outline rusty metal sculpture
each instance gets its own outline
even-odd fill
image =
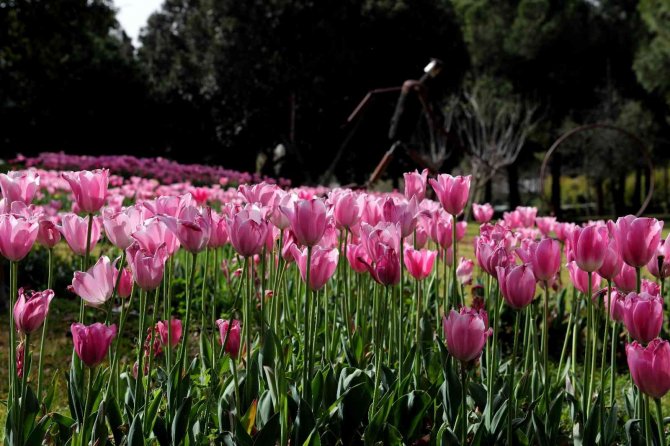
[[[377,182],[392,161],[398,149],[401,148],[418,167],[426,168],[434,174],[438,171],[448,156],[446,144],[449,135],[443,124],[443,115],[441,109],[434,104],[435,100],[431,95],[429,83],[441,73],[443,63],[437,59],[432,59],[424,69],[424,75],[418,80],[406,80],[402,86],[376,89],[369,91],[349,115],[344,125],[350,125],[369,104],[373,97],[378,95],[396,92],[400,92],[391,121],[388,136],[392,146],[384,154],[363,187],[367,187]],[[342,143],[329,167],[321,178],[321,184],[327,183],[331,178],[347,146],[358,127],[359,120]],[[416,138],[417,128],[422,122],[427,129],[426,141],[421,141],[420,147],[412,147],[412,138]],[[412,109],[412,102],[415,98],[418,105]]]

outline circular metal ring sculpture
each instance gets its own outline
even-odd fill
[[[540,173],[540,193],[543,200],[545,195],[545,179],[548,162],[553,154],[566,140],[575,135],[588,130],[599,129],[606,129],[615,131],[620,133],[632,140],[637,146],[646,164],[648,173],[649,185],[647,194],[640,208],[635,215],[640,216],[650,203],[654,190],[654,173],[653,164],[649,153],[643,141],[638,137],[629,131],[613,125],[604,123],[593,123],[574,128],[560,136],[551,146],[547,152],[542,163]]]

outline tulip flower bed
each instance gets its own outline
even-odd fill
[[[192,188],[189,184],[162,185],[153,180],[115,178],[106,170],[63,172],[31,169],[0,174],[0,254],[8,262],[9,300],[6,400],[5,443],[9,445],[58,444],[172,445],[463,444],[631,444],[664,445],[666,440],[662,398],[670,388],[670,345],[666,340],[664,279],[670,274],[669,245],[662,240],[663,222],[631,216],[579,226],[538,216],[535,208],[519,207],[494,223],[492,206],[473,204],[472,243],[465,244],[466,223],[462,216],[469,196],[470,178],[443,174],[428,181],[426,173],[405,173],[405,194],[300,188],[288,190],[263,182],[252,186]],[[67,350],[61,354],[61,373],[45,373],[45,355],[64,308],[73,313]],[[68,290],[53,285],[58,271],[71,271]],[[44,285],[29,274],[39,262],[48,274]],[[430,188],[437,200],[425,198]]]

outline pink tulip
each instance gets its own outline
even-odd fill
[[[474,267],[474,261],[470,259],[466,259],[465,257],[461,257],[459,264],[456,271],[457,280],[463,285],[467,285],[472,282],[472,278]]]
[[[138,242],[140,248],[150,253],[155,253],[162,245],[166,250],[168,257],[174,254],[180,247],[179,241],[174,233],[168,228],[166,224],[161,221],[157,218],[151,218],[146,220],[139,229],[132,233],[132,238]]]
[[[375,256],[371,256],[372,263],[368,265],[368,270],[375,281],[382,285],[395,285],[399,283],[400,279],[400,263],[397,251],[385,244],[380,244],[376,249]]]
[[[159,334],[162,345],[168,345],[168,333],[170,336],[170,346],[175,347],[179,344],[182,334],[182,323],[180,319],[170,318],[170,326],[169,330],[166,321],[158,321],[156,327]]]
[[[608,226],[609,230],[615,237],[624,262],[629,265],[636,268],[640,268],[648,264],[654,255],[660,242],[663,222],[652,218],[637,218],[631,214],[627,216],[618,218],[616,223],[609,221]]]
[[[534,249],[534,252],[531,260],[532,264],[532,270],[538,281],[551,281],[560,270],[561,262],[561,250],[560,243],[556,240],[548,238],[545,238],[538,243]]]
[[[326,208],[322,199],[311,199],[309,200],[301,200],[295,203],[292,208],[288,207],[281,208],[288,218],[297,242],[301,245],[308,246],[314,246],[321,240],[326,228]]]
[[[609,242],[607,231],[603,226],[591,225],[583,229],[577,228],[573,233],[572,246],[575,256],[575,260],[580,269],[586,272],[593,272],[598,270],[603,264]]]
[[[661,292],[660,285],[657,283],[646,279],[642,279],[641,282],[641,291],[656,296],[661,296]]]
[[[670,234],[666,240],[661,240],[656,253],[648,263],[647,266],[648,271],[655,277],[660,279],[664,279],[670,275]]]
[[[160,215],[176,217],[181,209],[188,201],[189,193],[181,197],[177,196],[168,196],[164,195],[150,201],[144,201],[142,204],[149,212],[151,216],[158,216]]]
[[[605,307],[609,312],[609,317],[613,320],[617,322],[622,322],[624,317],[624,311],[625,299],[626,295],[619,292],[616,288],[612,288],[608,302],[607,289],[604,290],[603,296],[603,300]]]
[[[430,229],[430,238],[442,248],[446,249],[452,246],[453,242],[453,230],[452,226],[453,222],[453,218],[448,214],[441,212],[437,212],[431,220]]]
[[[54,296],[54,292],[51,289],[40,292],[34,292],[27,296],[22,287],[20,288],[18,299],[15,304],[13,309],[13,313],[15,328],[18,332],[25,333],[32,333],[40,327],[46,318],[49,310],[50,303]]]
[[[93,218],[91,229],[91,233],[89,253],[93,251],[100,238],[101,224],[99,218],[91,216],[81,217],[75,214],[72,213],[62,216],[61,221],[60,231],[73,252],[78,255],[82,256],[86,255],[86,251],[88,230],[88,224],[89,218]]]
[[[39,174],[32,170],[25,171],[11,171],[6,174],[0,174],[0,190],[4,199],[9,203],[17,201],[20,201],[26,204],[30,204],[39,188],[40,182]]]
[[[516,310],[521,310],[530,304],[535,297],[536,285],[536,280],[532,268],[525,264],[518,266],[508,266],[507,268],[497,267],[497,277],[504,300],[511,307]]]
[[[538,210],[534,207],[530,207],[518,206],[515,211],[518,215],[520,220],[521,226],[527,228],[533,227],[535,225],[535,221]]]
[[[419,203],[425,199],[426,191],[426,185],[428,173],[428,169],[424,169],[420,174],[416,169],[414,172],[407,172],[403,174],[404,180],[404,195],[409,200],[414,196]]]
[[[489,203],[481,204],[473,203],[473,213],[475,220],[479,223],[485,223],[489,222],[492,218],[494,213],[494,209]]]
[[[81,211],[91,214],[97,212],[104,205],[107,195],[109,179],[109,171],[106,169],[99,169],[93,171],[63,172],[62,177],[69,183],[75,201]]]
[[[443,317],[443,328],[448,351],[453,357],[462,362],[471,362],[479,357],[491,332],[488,326],[488,320],[486,312],[482,310],[477,310],[465,307],[461,307],[460,312],[451,309],[448,317]]]
[[[131,235],[137,231],[142,223],[142,213],[137,207],[130,207],[118,213],[111,208],[105,208],[103,211],[103,224],[105,231],[107,237],[112,244],[122,250],[126,249],[135,241]]]
[[[248,206],[236,213],[232,218],[228,220],[228,231],[231,243],[236,252],[244,257],[251,257],[262,252],[265,240],[267,238],[268,224],[262,216],[260,210],[255,206]]]
[[[361,228],[361,240],[367,251],[368,256],[374,261],[377,255],[377,249],[382,246],[382,245],[391,249],[398,253],[401,247],[401,241],[400,228],[398,224],[380,222],[376,225],[374,227],[366,223],[362,223]]]
[[[137,243],[132,245],[126,250],[129,266],[131,270],[135,281],[142,290],[147,291],[151,291],[157,288],[161,283],[163,277],[165,262],[168,257],[167,251],[165,245],[162,245],[153,252],[143,249]]]
[[[385,201],[382,208],[383,216],[383,221],[391,223],[397,223],[400,229],[401,237],[403,239],[413,233],[416,227],[418,214],[419,211],[418,204],[415,198],[410,199],[407,203],[396,203],[392,198],[388,197]]]
[[[102,363],[106,356],[112,341],[117,333],[117,329],[116,325],[107,326],[101,323],[97,323],[87,326],[80,323],[72,323],[71,330],[74,346],[76,353],[83,363],[90,367],[94,367]]]
[[[348,190],[335,195],[334,200],[333,217],[338,228],[346,228],[350,230],[360,221],[362,215],[363,205],[361,197]]]
[[[548,236],[553,230],[556,224],[556,217],[535,217],[535,223],[544,237]]]
[[[626,345],[626,353],[628,365],[632,379],[635,384],[641,392],[656,399],[659,399],[666,395],[670,387],[670,342],[656,338],[645,347],[635,341]]]
[[[72,285],[74,292],[88,304],[97,307],[108,301],[112,296],[115,283],[116,269],[107,256],[102,256],[87,272],[75,271]]]
[[[576,261],[572,261],[567,264],[570,279],[574,286],[577,290],[584,294],[588,294],[588,273],[577,266]],[[592,286],[591,288],[592,292],[600,287],[601,278],[595,271],[592,275]]]
[[[371,261],[366,251],[365,247],[361,244],[349,244],[347,248],[346,256],[349,264],[354,271],[358,273],[363,273],[369,270],[367,266]]]
[[[45,247],[50,249],[54,247],[61,239],[61,235],[57,227],[52,218],[48,217],[40,217],[39,222],[39,226],[36,240],[40,244]]]
[[[437,253],[436,251],[426,250],[427,249],[416,250],[410,247],[405,247],[404,256],[404,264],[410,274],[417,280],[423,280],[429,276],[432,270]]]
[[[622,267],[623,261],[619,252],[615,239],[611,239],[608,244],[603,261],[603,263],[597,272],[604,278],[611,281],[620,273]]]
[[[228,234],[227,223],[224,216],[213,211],[212,210],[211,221],[211,227],[210,238],[208,243],[208,247],[213,248],[218,248],[223,246],[227,244],[229,239]]]
[[[486,242],[482,237],[477,240],[476,250],[475,252],[478,263],[483,270],[494,278],[497,278],[497,272],[496,267],[506,267],[509,265],[514,263],[514,258],[505,248],[503,242],[499,242],[496,246]]]
[[[339,259],[339,251],[336,249],[325,249],[317,246],[312,249],[312,253],[310,261],[310,269],[309,286],[311,290],[316,291],[320,290],[328,281],[334,273]],[[304,248],[302,251],[294,244],[291,249],[294,258],[298,266],[303,281],[306,281],[307,263],[307,248]]]
[[[578,227],[573,223],[556,223],[554,226],[554,231],[556,235],[558,240],[565,243],[572,239],[572,232]]]
[[[228,320],[218,319],[216,323],[220,333],[219,344],[222,345],[226,342],[224,349],[224,351],[234,358],[237,358],[239,354],[241,341],[241,326],[239,320],[233,320],[231,325]],[[226,340],[226,335],[228,336]]]
[[[441,174],[435,179],[430,179],[429,181],[445,211],[453,216],[456,216],[462,213],[468,199],[471,179],[471,176],[458,176],[454,177],[448,174]]]
[[[624,323],[631,337],[637,341],[647,343],[658,336],[662,327],[663,321],[663,301],[661,297],[644,292],[639,293],[631,292],[626,297],[624,305]]]
[[[241,184],[238,188],[239,192],[249,204],[256,204],[262,206],[268,206],[273,200],[277,191],[277,185],[262,182],[254,185]]]
[[[20,342],[16,348],[16,366],[17,376],[22,379],[23,377],[23,369],[25,361],[25,342]]]
[[[121,277],[118,283],[116,294],[121,298],[125,298],[129,297],[132,292],[133,280],[132,272],[127,268],[123,268],[121,271]],[[115,269],[114,283],[116,283],[118,277],[119,271]]]
[[[622,263],[621,269],[617,275],[613,279],[614,282],[619,289],[624,292],[628,293],[637,290],[637,274],[635,268],[632,267],[625,263]]]
[[[417,249],[420,249],[425,247],[428,241],[428,233],[421,219],[419,219],[414,236],[414,244]]]
[[[36,240],[38,233],[39,225],[36,219],[27,219],[10,214],[0,214],[0,254],[7,259],[14,262],[22,260],[30,251]]]
[[[183,248],[190,253],[197,253],[203,250],[207,247],[210,238],[211,228],[211,209],[207,208],[202,211],[193,206],[188,206],[181,209],[178,217],[164,216],[159,218],[176,236]]]

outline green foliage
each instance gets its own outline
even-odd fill
[[[647,33],[648,37],[639,47],[635,58],[634,67],[638,80],[646,90],[658,94],[665,100],[666,104],[670,106],[670,80],[667,75],[670,70],[670,4],[663,0],[642,0],[639,4],[639,11]]]

